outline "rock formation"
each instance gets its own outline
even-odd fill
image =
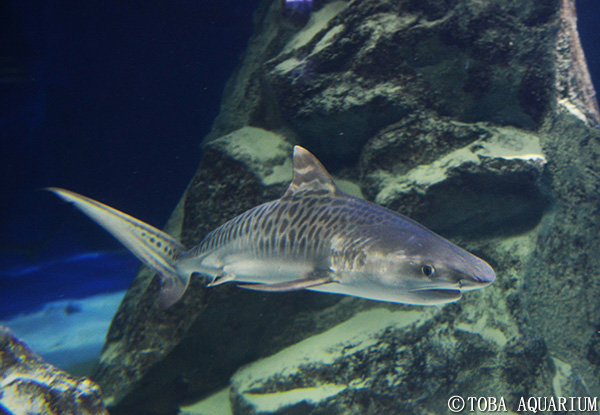
[[[4,327],[0,327],[0,413],[18,415],[22,414],[33,415],[109,415],[102,402],[100,388],[87,378],[76,378],[46,363],[15,337],[10,330]]]
[[[317,0],[311,13],[286,8],[285,1],[263,0],[255,16],[255,33],[224,94],[221,112],[203,145],[203,157],[169,228],[187,247],[199,242],[206,232],[250,207],[281,195],[291,176],[291,146],[298,143],[311,150],[348,190],[416,219],[489,261],[499,276],[494,285],[445,307],[427,308],[392,305],[316,293],[261,294],[225,285],[209,289],[196,277],[182,301],[165,312],[154,307],[158,283],[147,271],[137,276],[113,322],[95,378],[103,388],[112,414],[170,414],[183,402],[195,400],[232,382],[231,401],[234,414],[294,414],[447,413],[446,401],[451,395],[503,396],[511,406],[522,396],[597,396],[600,392],[599,282],[594,273],[600,266],[599,186],[600,116],[575,28],[572,0],[511,1]]]

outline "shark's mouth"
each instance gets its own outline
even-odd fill
[[[425,289],[415,290],[410,292],[412,297],[416,300],[423,305],[434,305],[457,301],[461,298],[462,294],[459,289],[426,288]]]
[[[493,282],[491,281],[475,280],[461,280],[460,283],[460,287],[461,291],[471,291],[476,290],[487,287],[488,286]]]

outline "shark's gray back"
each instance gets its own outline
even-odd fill
[[[328,254],[332,236],[340,231],[348,220],[342,211],[350,213],[350,209],[343,209],[344,201],[317,194],[300,194],[288,196],[260,205],[245,212],[212,231],[208,234],[196,249],[196,255],[201,256],[221,249],[230,254],[244,252],[256,258],[269,258],[274,257],[300,259],[309,259],[325,258]]]
[[[365,247],[371,244],[379,244],[378,249],[385,251],[386,246],[397,247],[399,241],[432,232],[409,219],[377,205],[365,201],[342,192],[322,165],[313,155],[298,146],[294,152],[294,169],[292,182],[284,195],[279,199],[260,205],[245,212],[210,232],[198,246],[184,255],[203,258],[213,253],[224,256],[244,253],[260,259],[269,258],[288,258],[298,260],[311,260],[318,268],[320,261],[325,268],[335,262],[341,267],[359,265]]]
[[[324,190],[310,189],[284,195],[281,199],[276,200],[260,205],[245,212],[210,232],[194,250],[194,255],[201,256],[220,250],[227,254],[246,253],[257,258],[286,258],[330,263],[332,255],[342,256],[339,260],[353,262],[367,244],[374,242],[373,235],[382,235],[381,229],[400,235],[422,227],[412,221],[386,209],[340,192],[332,193]]]

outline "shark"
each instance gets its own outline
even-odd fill
[[[161,287],[157,300],[159,307],[164,309],[173,305],[182,297],[192,276],[200,276],[206,279],[208,288],[232,282],[243,288],[268,292],[283,292],[306,290],[345,295],[380,301],[416,305],[439,305],[459,300],[464,292],[483,288],[495,281],[495,272],[488,263],[407,217],[379,205],[350,195],[342,191],[318,159],[304,148],[295,145],[293,153],[293,180],[282,197],[247,210],[208,233],[198,245],[188,249],[168,234],[109,206],[71,191],[58,188],[47,189],[74,206],[110,233],[145,264],[160,276]]]

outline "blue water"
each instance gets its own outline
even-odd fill
[[[600,0],[576,0],[576,5],[578,13],[578,28],[582,45],[583,46],[588,66],[596,92],[600,91],[600,45],[598,41],[598,24],[600,17]]]
[[[200,140],[207,134],[218,112],[223,89],[239,58],[252,31],[251,14],[258,0],[185,1],[89,1],[79,2],[8,0],[0,3],[0,176],[3,180],[0,206],[0,324],[8,324],[17,335],[50,363],[86,375],[74,367],[89,367],[100,351],[107,328],[123,294],[142,264],[106,233],[66,204],[40,188],[59,185],[108,203],[160,228],[164,224],[196,170],[200,154]]]
[[[108,251],[106,252],[83,252],[44,261],[30,261],[7,254],[0,256],[0,291],[3,297],[0,303],[0,320],[4,320],[19,314],[31,313],[42,309],[45,304],[66,299],[81,299],[100,293],[107,293],[125,290],[130,284],[140,266],[139,261],[129,253],[124,251]]]
[[[107,1],[63,2],[57,1],[10,0],[0,3],[0,40],[0,151],[0,174],[3,184],[0,205],[0,318],[38,309],[56,299],[75,298],[127,288],[140,264],[134,257],[119,251],[122,247],[72,209],[49,194],[38,190],[47,186],[59,186],[74,190],[108,203],[158,227],[164,224],[194,173],[200,156],[200,140],[208,132],[218,112],[223,89],[239,58],[252,31],[251,14],[259,1],[224,0],[217,2],[186,0],[175,2]]]

